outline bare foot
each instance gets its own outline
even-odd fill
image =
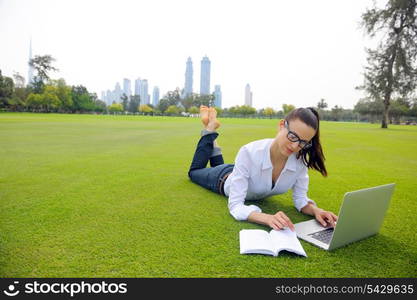
[[[219,128],[221,124],[220,123],[217,119],[217,112],[214,107],[210,107],[209,109],[208,107],[209,113],[209,119],[208,124],[206,128],[207,130],[214,131],[218,128]]]
[[[209,122],[209,108],[207,106],[201,105],[200,108],[200,117],[202,122],[204,126],[204,127],[208,127],[207,126]]]

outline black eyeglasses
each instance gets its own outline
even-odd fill
[[[304,150],[309,149],[312,145],[311,140],[310,142],[305,140],[300,139],[298,135],[294,132],[289,129],[289,125],[287,121],[285,121],[284,125],[288,132],[287,135],[288,140],[292,142],[298,142],[299,144],[298,146],[302,149]]]

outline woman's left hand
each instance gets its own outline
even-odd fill
[[[326,227],[329,223],[331,227],[335,227],[338,217],[333,213],[328,211],[326,211],[317,207],[314,210],[314,215],[317,221],[325,227]]]

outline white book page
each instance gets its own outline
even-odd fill
[[[270,235],[267,231],[254,229],[249,230],[241,230],[239,234],[240,238],[240,254],[250,254],[255,253],[271,255],[275,255],[274,249],[270,239]]]
[[[285,250],[307,257],[307,255],[296,235],[296,231],[292,231],[288,228],[281,230],[270,230],[271,241],[275,250],[277,256],[280,251]]]

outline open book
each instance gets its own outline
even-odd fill
[[[288,228],[281,230],[272,230],[268,233],[267,231],[254,229],[248,230],[240,230],[240,254],[261,254],[277,256],[280,251],[284,250],[298,254],[307,257],[307,255],[302,246],[295,233]]]

